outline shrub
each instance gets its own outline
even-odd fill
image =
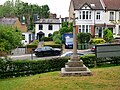
[[[38,45],[39,41],[40,40],[35,40],[30,44],[33,45]]]
[[[62,67],[65,67],[65,63],[67,63],[69,59],[68,57],[65,57],[61,58],[55,58],[43,60],[26,60],[12,61],[8,59],[7,58],[3,59],[0,58],[0,78],[4,78],[13,77],[25,76],[37,74],[53,71],[57,71],[58,70],[60,71]],[[111,64],[115,65],[118,64],[116,65],[120,64],[120,57],[114,58],[95,58],[95,55],[94,54],[90,54],[90,55],[81,56],[80,58],[81,58],[86,66],[90,67],[94,67],[94,61],[96,61],[98,66],[100,66],[108,63]]]
[[[91,37],[90,33],[78,33],[77,38],[77,40],[79,43],[83,43],[87,42],[88,43],[90,39],[90,35]]]
[[[62,45],[60,44],[56,44],[53,42],[46,42],[45,41],[44,46],[50,46],[54,48],[62,48]]]
[[[52,37],[42,37],[42,41],[53,41]]]
[[[100,38],[94,38],[96,39],[92,39],[90,42],[90,44],[94,45],[98,44],[102,44],[106,42],[104,39]]]

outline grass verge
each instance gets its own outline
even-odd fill
[[[1,79],[0,82],[0,90],[120,90],[120,66],[112,66],[114,67],[97,68],[91,69],[93,76],[89,76],[75,77],[61,77],[60,75],[60,71],[45,73],[32,76],[26,77],[22,77],[7,79]]]

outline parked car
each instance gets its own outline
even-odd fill
[[[69,51],[61,55],[61,57],[69,57],[74,54],[73,53],[72,51],[71,51]],[[80,56],[85,55],[83,53],[77,52],[77,55]]]
[[[95,52],[95,46],[92,46],[91,51],[91,52]]]
[[[62,54],[61,53],[61,49],[54,48],[47,46],[46,46],[39,48],[35,49],[35,51],[34,52],[37,57],[44,56],[54,56]]]

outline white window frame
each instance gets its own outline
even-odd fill
[[[79,19],[82,19],[82,12],[80,10],[79,15]]]
[[[43,30],[43,24],[39,24],[39,30]]]
[[[100,11],[97,11],[96,14],[96,19],[98,20],[102,19],[100,17]]]
[[[120,26],[119,24],[118,33],[119,35],[120,33]]]
[[[85,10],[83,11],[79,11],[79,19],[84,20],[91,20],[91,11]]]
[[[120,11],[119,13],[119,21],[120,19]]]
[[[82,32],[81,25],[79,25],[79,33],[81,33]]]
[[[91,27],[90,25],[79,25],[79,33],[90,33]]]
[[[110,12],[110,17],[109,18],[110,20],[114,20],[114,12],[112,12],[114,11]]]

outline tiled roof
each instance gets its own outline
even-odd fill
[[[40,19],[40,20],[35,22],[35,23],[48,24],[60,24],[60,20],[58,19]]]
[[[104,3],[107,9],[120,10],[120,0],[103,0]]]
[[[17,20],[17,18],[7,18],[3,17],[5,18],[0,18],[0,24],[5,25],[14,25],[14,24]]]
[[[102,5],[100,1],[101,0],[71,0],[73,1],[74,9],[78,9],[81,8],[86,2],[90,7],[92,3],[93,4],[96,6],[90,8],[95,9],[103,9]]]

